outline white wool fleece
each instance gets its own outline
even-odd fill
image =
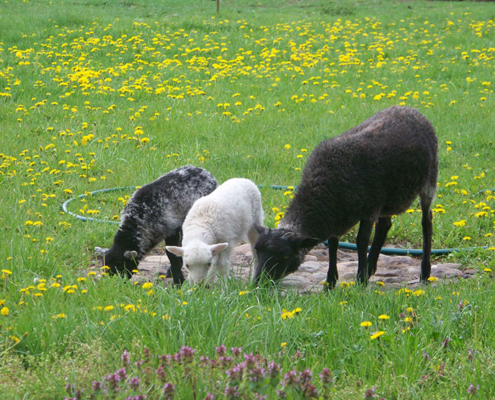
[[[189,282],[193,284],[212,279],[217,275],[223,277],[228,276],[230,269],[232,250],[240,243],[249,241],[254,255],[254,247],[258,234],[254,226],[263,223],[263,213],[261,201],[261,195],[256,185],[251,180],[240,178],[234,178],[225,182],[209,195],[198,199],[191,208],[183,224],[183,232],[182,247],[167,246],[167,250],[183,257],[184,263],[189,270]]]

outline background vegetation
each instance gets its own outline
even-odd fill
[[[127,387],[120,396],[169,396],[162,384],[173,384],[176,398],[223,397],[226,385],[238,386],[239,396],[254,398],[256,392],[278,399],[277,389],[294,398],[311,398],[301,376],[293,391],[284,374],[310,368],[318,395],[344,399],[378,396],[403,399],[489,397],[493,390],[493,262],[494,198],[494,142],[494,102],[495,10],[488,4],[475,2],[373,1],[224,1],[217,15],[215,1],[21,1],[5,0],[0,9],[0,191],[0,261],[0,382],[5,398],[60,398],[82,389],[88,398],[92,383],[122,367],[121,355],[127,348],[134,362],[142,358],[154,372],[147,382],[139,368],[127,373],[144,381],[137,388]],[[210,170],[220,182],[232,177],[247,177],[262,185],[267,226],[276,226],[292,193],[268,189],[268,184],[297,185],[307,156],[320,140],[339,134],[386,107],[399,104],[417,108],[433,122],[439,138],[440,171],[438,196],[434,210],[435,248],[485,246],[487,250],[453,252],[449,259],[480,269],[480,277],[473,281],[396,292],[379,287],[341,287],[326,295],[299,297],[296,293],[248,288],[238,281],[211,291],[169,288],[159,281],[139,286],[103,275],[92,267],[94,245],[110,246],[116,225],[82,222],[60,211],[62,201],[99,189],[143,184],[180,165],[193,164]],[[248,375],[229,381],[225,372],[251,352],[281,365],[280,381],[253,388]],[[132,190],[92,196],[69,203],[71,212],[114,222]],[[389,238],[390,245],[417,247],[421,243],[420,212],[417,205],[395,219]],[[198,357],[221,357],[214,347],[243,348],[240,355],[216,375],[205,372]],[[165,380],[156,372],[161,361],[153,355],[180,354],[182,345],[195,348],[194,362],[184,370],[167,363]],[[332,371],[332,385],[317,376],[326,367]],[[184,375],[194,376],[194,384],[184,382]],[[353,240],[354,231],[343,240]]]

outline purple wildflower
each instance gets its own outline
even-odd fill
[[[324,368],[319,375],[321,383],[324,384],[332,384],[334,380],[333,381],[331,370],[330,372],[329,368]]]
[[[244,357],[246,366],[248,369],[253,368],[256,366],[257,359],[256,358],[252,353],[248,354],[244,354]]]
[[[141,379],[137,377],[133,377],[128,380],[128,382],[129,386],[133,389],[135,390],[139,387],[141,383]]]
[[[312,384],[308,383],[304,385],[303,386],[303,394],[304,398],[310,398],[308,399],[318,398],[318,394],[316,386]]]
[[[211,359],[209,362],[209,364],[212,369],[218,366],[218,361],[215,359]]]
[[[290,386],[294,385],[294,386],[299,384],[299,375],[298,377],[297,371],[293,370],[294,371],[290,371],[284,375],[285,380],[284,380],[283,384],[284,388],[286,386]]]
[[[165,383],[163,387],[162,392],[163,394],[165,399],[173,399],[175,390],[175,386],[173,384],[169,383]]]
[[[128,352],[126,351],[128,350],[124,350],[124,351],[121,356],[122,364],[124,367],[128,365],[129,365],[130,361],[130,357]]]
[[[265,376],[265,372],[263,368],[257,367],[249,370],[248,371],[249,380],[255,383],[264,378]]]
[[[226,385],[225,390],[225,392],[224,392],[227,399],[234,399],[239,397],[240,395],[241,394],[237,391],[238,387],[239,386],[230,387],[232,386]]]
[[[235,366],[230,370],[227,370],[226,373],[229,377],[231,381],[240,381],[242,380],[243,372],[245,364],[243,363],[242,363]]]
[[[426,361],[429,361],[431,358],[429,354],[425,352],[424,353],[423,351],[422,356]]]
[[[449,343],[452,339],[448,337],[446,338],[442,341],[441,347],[443,348],[447,348],[449,344]]]
[[[232,347],[231,350],[232,354],[236,357],[240,355],[242,352],[242,347]]]
[[[467,390],[468,395],[469,394],[474,395],[479,391],[480,386],[478,385],[475,387],[471,382]]]
[[[147,347],[145,347],[143,351],[144,355],[144,358],[145,362],[148,362],[151,358],[152,355],[150,349]]]
[[[172,356],[169,354],[165,355],[160,355],[159,358],[165,365],[170,365],[172,360]]]
[[[116,376],[117,374],[119,378],[119,382],[121,380],[125,380],[127,379],[127,375],[125,367],[123,367],[115,372]]]
[[[196,350],[186,346],[182,346],[179,354],[182,361],[183,361],[186,363],[190,363],[193,361],[194,355],[194,354]]]
[[[162,383],[165,383],[166,377],[165,371],[163,365],[160,365],[155,371],[156,374]]]
[[[219,357],[225,356],[226,350],[226,346],[222,344],[218,347],[215,347],[216,352]]]
[[[219,359],[221,367],[225,368],[229,367],[232,363],[233,361],[232,357],[228,356],[220,356]]]
[[[312,379],[313,375],[311,371],[308,369],[307,369],[300,374],[301,379],[301,383],[304,384],[309,383]]]
[[[105,379],[107,382],[109,388],[114,391],[117,387],[119,383],[120,379],[120,377],[116,374],[109,374]]]
[[[273,378],[277,378],[280,374],[281,370],[281,368],[280,364],[275,364],[274,362],[270,362],[268,365],[268,374],[273,380]]]
[[[374,385],[371,389],[367,389],[364,394],[364,399],[370,399],[374,398],[378,396],[375,391],[375,387]]]
[[[444,377],[445,377],[444,373],[445,367],[445,363],[442,363],[439,367],[438,372],[439,376],[443,378]]]
[[[102,387],[102,383],[99,381],[92,381],[92,389],[94,392],[98,392],[100,391]]]
[[[209,393],[210,392],[208,392],[204,400],[214,400],[214,395]]]

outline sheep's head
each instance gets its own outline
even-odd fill
[[[132,275],[132,270],[137,268],[138,260],[138,255],[137,251],[132,250],[127,250],[123,251],[119,250],[115,250],[114,248],[108,249],[101,248],[99,247],[95,247],[95,251],[99,256],[98,263],[98,267],[107,266],[111,269],[108,272],[111,274],[125,274],[129,279]]]
[[[318,244],[320,240],[313,238],[297,237],[292,231],[285,229],[270,229],[257,225],[256,228],[259,234],[255,247],[258,263],[253,278],[253,282],[258,283],[264,278],[276,281],[297,270],[302,262],[307,251]]]
[[[167,251],[183,258],[183,262],[185,266],[189,271],[188,280],[191,285],[198,284],[207,281],[209,277],[209,273],[211,269],[214,258],[218,253],[228,247],[228,243],[220,243],[212,245],[208,245],[201,242],[196,242],[183,247],[166,246]]]

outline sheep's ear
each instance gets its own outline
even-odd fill
[[[98,247],[98,246],[94,248],[95,252],[99,255],[104,255],[108,250],[109,249]]]
[[[184,250],[182,247],[172,246],[166,246],[166,250],[175,255],[181,257],[184,255]]]
[[[258,233],[260,234],[264,233],[268,233],[268,228],[261,225],[257,223],[255,223],[254,226]]]
[[[215,255],[221,251],[228,247],[228,243],[218,243],[220,244],[211,245],[210,248],[212,255]]]
[[[319,239],[308,237],[289,237],[288,239],[291,244],[296,246],[299,248],[312,248],[314,247],[321,242]]]
[[[126,258],[132,260],[136,259],[137,255],[138,255],[137,251],[132,250],[134,251],[125,251],[124,254],[124,258]]]

